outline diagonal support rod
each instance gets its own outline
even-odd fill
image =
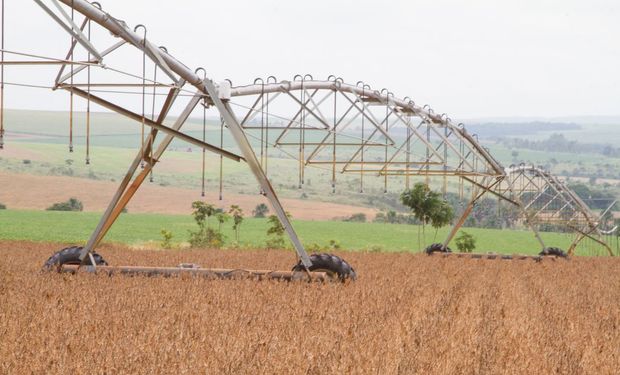
[[[92,45],[83,35],[79,29],[79,27],[72,22],[71,27],[66,25],[60,17],[59,17],[40,0],[34,0],[43,10],[67,32],[71,35],[86,49],[99,61],[101,61],[102,57],[98,51]],[[55,1],[54,5],[58,5]]]
[[[275,211],[281,223],[289,236],[302,263],[307,268],[311,267],[312,263],[297,235],[268,178],[265,174],[243,130],[228,103],[219,98],[218,92],[212,81],[207,79],[203,81],[205,88],[213,103],[219,111],[222,116],[241,151],[245,159]]]
[[[130,186],[128,186],[144,156],[140,150],[130,165],[127,173],[121,183],[95,230],[92,234],[87,244],[83,249],[80,255],[80,259],[84,261],[89,253],[97,246],[111,227],[129,201],[131,199],[161,156],[175,137],[169,133],[160,144],[157,150],[152,156],[148,158],[149,162],[145,166],[145,167]],[[203,96],[199,91],[190,101],[173,126],[174,130],[179,130],[183,125]],[[173,101],[178,96],[176,92],[171,91],[158,118],[157,122],[162,123],[166,117]],[[152,133],[150,137],[155,137]]]
[[[99,97],[88,93],[85,91],[66,85],[61,85],[62,88],[84,98],[90,98],[91,102],[95,103],[120,114],[140,122],[144,121],[144,124],[158,130],[171,135],[201,148],[203,148],[238,162],[245,159],[244,158],[235,154],[197,139],[186,134],[153,121],[149,119],[110,102]]]

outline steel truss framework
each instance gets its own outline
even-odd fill
[[[229,81],[216,85],[201,67],[193,71],[177,60],[163,47],[159,47],[147,38],[146,27],[139,25],[132,29],[123,21],[103,11],[98,3],[81,0],[34,0],[72,39],[65,58],[53,59],[29,55],[33,59],[5,61],[2,48],[2,65],[60,65],[52,88],[69,92],[72,111],[74,95],[87,101],[87,127],[91,102],[141,123],[143,131],[142,145],[81,255],[82,262],[99,243],[152,170],[175,137],[228,159],[247,163],[290,238],[301,261],[308,268],[311,262],[296,234],[269,180],[269,156],[276,150],[289,154],[298,161],[298,179],[300,188],[305,184],[305,167],[318,167],[330,171],[332,189],[336,190],[338,177],[342,174],[359,175],[361,193],[366,175],[382,178],[385,192],[390,178],[401,177],[408,188],[412,176],[444,178],[453,177],[472,185],[472,196],[462,216],[458,219],[444,243],[448,244],[460,228],[478,200],[486,193],[494,194],[517,206],[544,246],[534,227],[543,222],[561,225],[580,234],[570,248],[570,252],[583,237],[600,238],[597,220],[585,204],[556,178],[536,167],[505,168],[460,124],[455,124],[448,116],[436,114],[427,106],[419,106],[407,97],[400,100],[387,90],[375,90],[362,82],[352,85],[332,76],[325,80],[316,80],[309,76],[297,76],[291,81],[276,82],[276,78],[258,79],[248,86],[235,86]],[[235,141],[240,154],[194,137],[183,131],[184,124],[196,108],[214,108]],[[142,74],[132,74],[112,67],[116,54],[129,48],[142,57]],[[113,89],[130,88],[141,90],[142,101],[136,110],[120,102]],[[146,114],[146,90],[153,91],[151,116]],[[154,68],[153,79],[145,77],[147,63]],[[156,96],[164,96],[163,102],[156,103]],[[181,115],[170,116],[173,109]]]
[[[506,168],[506,178],[494,188],[493,192],[508,201],[520,207],[522,218],[533,228],[542,224],[546,224],[556,229],[574,232],[576,236],[568,248],[569,255],[573,254],[577,245],[583,239],[588,238],[604,247],[610,255],[614,255],[611,249],[603,239],[603,235],[607,234],[599,228],[601,223],[600,216],[595,215],[577,194],[570,189],[558,178],[542,168],[529,165],[523,164]]]

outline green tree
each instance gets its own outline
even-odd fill
[[[474,250],[476,245],[476,241],[474,237],[470,234],[464,231],[461,231],[455,242],[456,242],[457,249],[461,252],[466,252],[470,253]]]
[[[264,218],[269,211],[268,207],[266,204],[262,203],[259,203],[255,208],[252,213],[255,218]]]
[[[199,228],[198,231],[190,231],[190,238],[189,242],[191,247],[213,247],[218,248],[222,246],[224,242],[224,237],[221,231],[210,228],[209,218],[218,212],[214,205],[200,201],[196,201],[192,203],[193,210],[192,215]]]
[[[215,215],[216,219],[218,222],[218,229],[221,233],[222,228],[222,224],[223,224],[228,221],[230,217],[227,213],[223,212],[217,212]]]
[[[173,237],[173,233],[165,229],[161,229],[162,240],[160,244],[163,249],[171,249],[172,245],[171,241]]]
[[[235,232],[235,236],[237,243],[239,240],[239,230],[242,223],[244,219],[243,210],[237,205],[231,205],[229,210],[229,214],[231,214],[233,218],[233,229]]]
[[[270,215],[268,218],[268,222],[270,225],[267,231],[268,240],[267,241],[267,247],[275,249],[285,247],[285,241],[284,237],[285,229],[282,225],[279,219],[276,215]],[[291,215],[286,211],[287,218],[291,218]]]
[[[437,231],[441,227],[447,224],[452,220],[454,213],[452,208],[448,202],[442,198],[440,193],[432,191],[428,185],[424,183],[416,183],[412,189],[405,190],[400,196],[401,202],[411,210],[415,218],[421,223],[422,238],[425,243],[425,226],[430,223]],[[420,227],[418,227],[418,243],[420,247],[422,246],[420,242]]]
[[[438,229],[449,224],[454,216],[454,212],[452,206],[448,202],[444,200],[440,200],[433,209],[431,216],[431,227],[435,228],[434,241],[436,240]]]
[[[83,211],[83,206],[82,202],[75,198],[70,198],[69,200],[65,202],[55,203],[51,206],[46,209],[46,210],[51,211]]]
[[[414,216],[422,225],[418,227],[418,245],[421,249],[421,239],[420,230],[424,231],[425,224],[430,221],[429,200],[429,194],[431,191],[427,184],[421,183],[416,183],[412,189],[405,190],[400,196],[401,202],[411,210]]]
[[[213,204],[209,204],[205,202],[201,201],[195,201],[192,203],[192,207],[194,210],[192,214],[197,224],[201,227],[205,227],[210,228],[209,222],[209,218],[215,214],[217,210]]]

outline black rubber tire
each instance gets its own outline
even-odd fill
[[[338,277],[339,280],[343,282],[347,280],[356,280],[357,276],[355,270],[343,259],[335,255],[324,253],[319,254],[314,254],[310,255],[310,259],[313,264],[309,267],[309,271],[321,271]],[[301,261],[291,269],[295,272],[304,271],[305,269]]]
[[[556,256],[564,258],[568,257],[567,253],[561,249],[556,247],[547,247],[542,250],[539,254],[541,256],[550,256],[548,255]]]
[[[80,263],[79,255],[83,247],[74,246],[65,248],[55,253],[44,263],[43,268],[44,271],[49,271],[58,270],[60,266],[67,264],[79,265]],[[94,252],[92,252],[93,258],[97,266],[107,266],[108,264],[103,258],[102,256]],[[89,256],[86,260],[85,265],[92,265],[91,261]]]
[[[435,252],[447,253],[451,253],[453,251],[448,247],[444,247],[442,243],[435,243],[430,245],[423,251],[427,254],[430,255]]]

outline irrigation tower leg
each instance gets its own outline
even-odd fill
[[[105,235],[124,208],[143,182],[157,161],[174,138],[172,135],[167,135],[159,145],[157,150],[153,155],[152,150],[147,150],[151,155],[144,155],[140,151],[136,156],[134,160],[131,164],[125,176],[96,228],[80,255],[80,259],[83,263],[87,256],[98,244]],[[179,130],[190,115],[192,111],[202,98],[202,94],[197,93],[192,99],[176,121],[173,127],[174,130]],[[144,169],[135,179],[129,189],[127,188],[137,169],[140,163],[143,158],[149,160]],[[164,109],[158,120],[161,123],[165,117],[171,105],[171,101]],[[154,137],[154,133],[149,137]],[[150,138],[148,144],[151,144]]]
[[[593,232],[586,233],[580,231],[569,247],[567,253],[570,257],[573,255],[577,245],[581,241],[585,238],[589,238],[603,246],[608,252],[610,256],[614,256],[613,252],[610,246],[602,239],[600,233],[597,233],[595,237],[589,234]]]
[[[167,135],[162,141],[154,152],[147,146],[144,157],[147,162],[142,170],[126,190],[102,229],[93,245],[96,247],[129,202],[161,157],[174,138],[172,135]],[[173,129],[179,130],[185,122],[195,107],[199,102],[201,98],[201,94],[196,94],[189,103],[186,108],[174,124]],[[156,134],[156,129],[153,129],[150,136],[153,139]],[[147,145],[151,144],[151,139],[147,139]]]
[[[446,239],[443,241],[443,246],[445,249],[456,234],[460,229],[464,223],[474,207],[477,199],[473,199],[469,201],[469,202],[463,213],[457,222],[452,228]]]
[[[578,233],[577,235],[570,245],[567,251],[568,256],[572,256],[576,248],[576,247],[583,238],[585,238],[585,235],[581,233]]]
[[[132,178],[142,159],[142,153],[140,152],[131,164],[126,174],[112,199],[94,231],[88,241],[86,245],[82,250],[80,254],[80,260],[83,264],[87,257],[94,248],[98,238],[99,238],[107,221],[112,215],[114,209],[117,205]]]
[[[514,200],[517,204],[517,206],[522,213],[525,221],[526,226],[533,232],[535,237],[541,245],[541,250],[545,250],[546,246],[538,230],[534,225],[534,221],[525,208],[525,206],[518,195],[515,194]],[[513,183],[509,183],[510,188],[511,192],[515,191]]]
[[[242,127],[236,118],[228,103],[219,98],[218,91],[212,81],[206,79],[203,83],[211,99],[223,118],[247,162],[266,196],[269,200],[280,221],[290,238],[301,261],[306,268],[310,267],[312,263],[299,239],[276,194],[268,178],[265,174],[246,136]]]
[[[546,246],[539,232],[535,227],[532,220],[531,219],[525,211],[526,210],[523,210],[525,217],[525,221],[527,226],[533,231],[536,238],[539,242],[543,250],[544,250]]]
[[[447,237],[442,244],[444,248],[447,247],[450,242],[454,237],[469,216],[475,205],[478,200],[497,183],[497,181],[489,186],[486,185],[488,178],[485,177],[481,183],[472,184],[472,197],[469,202],[464,211],[457,222],[452,228],[450,232]]]

